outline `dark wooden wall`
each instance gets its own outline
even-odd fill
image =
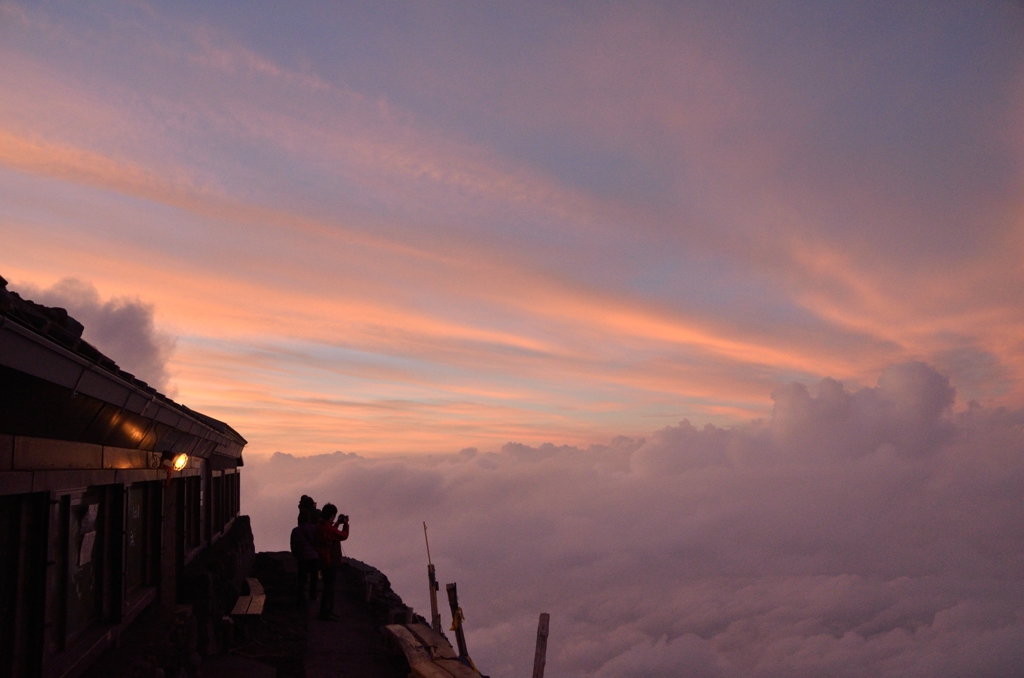
[[[0,676],[38,676],[72,678],[81,672],[116,641],[122,630],[147,606],[155,601],[168,605],[186,602],[182,579],[186,564],[229,529],[238,513],[240,476],[235,469],[212,471],[206,467],[189,476],[172,479],[169,485],[163,480],[142,480],[129,484],[115,483],[0,496]]]

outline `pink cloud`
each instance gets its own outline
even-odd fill
[[[993,232],[991,212],[977,213],[993,243],[988,250],[943,262],[897,256],[875,247],[869,222],[840,229],[827,210],[837,193],[812,191],[785,168],[796,159],[821,160],[824,150],[803,131],[822,123],[823,105],[866,74],[861,60],[850,61],[809,101],[799,82],[767,76],[714,16],[616,9],[577,17],[552,10],[553,31],[520,61],[453,60],[442,70],[435,54],[415,54],[401,76],[411,81],[403,99],[366,85],[301,51],[276,53],[234,25],[173,16],[154,7],[94,14],[100,40],[45,10],[4,6],[26,33],[3,44],[0,153],[5,188],[3,274],[43,288],[68,275],[94,283],[104,297],[138,296],[154,307],[154,323],[183,340],[169,370],[187,398],[216,407],[230,393],[241,427],[259,432],[252,446],[268,453],[288,439],[263,422],[303,435],[303,454],[334,449],[383,452],[388,440],[404,451],[426,438],[432,450],[496,444],[504,434],[534,444],[553,438],[583,445],[623,431],[636,436],[680,418],[722,424],[768,413],[770,392],[785,381],[831,375],[853,386],[870,383],[893,361],[923,360],[942,365],[966,400],[1019,407],[1024,360],[1021,335],[1019,204],[999,202],[1005,218]],[[837,197],[862,205],[892,205],[911,230],[925,217],[865,182],[840,186]],[[669,193],[660,197],[610,171],[596,184],[579,181],[578,170],[599,170],[623,161]],[[417,107],[413,90],[441,96],[462,118]],[[418,37],[442,46],[457,38],[437,16]],[[402,54],[422,43],[389,36],[388,53]],[[549,139],[551,154],[525,152]],[[993,126],[991,143],[1002,143],[1004,128]],[[871,168],[850,163],[856,179]],[[385,400],[392,415],[374,418]],[[317,377],[328,373],[349,391]]]
[[[1017,469],[1024,458],[1023,412],[979,407],[954,415],[948,379],[921,363],[909,363],[888,368],[876,387],[851,391],[828,379],[811,389],[796,383],[776,392],[772,418],[731,428],[671,426],[643,440],[623,439],[589,447],[508,444],[498,452],[464,451],[457,455],[370,458],[338,454],[299,459],[286,454],[251,461],[245,484],[260,548],[283,548],[299,493],[344,505],[354,524],[349,554],[383,568],[406,601],[423,610],[426,599],[420,521],[427,520],[440,578],[460,582],[472,656],[494,676],[528,671],[537,612],[553,613],[548,667],[562,675],[854,676],[1013,675],[1024,665],[1019,543],[1024,534],[1014,510],[1021,500]]]
[[[85,327],[82,337],[108,356],[116,356],[119,367],[145,381],[155,388],[173,397],[177,391],[170,385],[167,370],[167,363],[174,349],[174,339],[155,330],[153,306],[132,298],[126,297],[102,300],[94,286],[71,278],[65,278],[45,290],[22,286],[18,290],[23,297],[44,305],[63,308]]]

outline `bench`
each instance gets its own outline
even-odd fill
[[[266,600],[266,595],[262,585],[257,578],[246,578],[249,594],[238,597],[229,617],[224,618],[225,627],[224,636],[225,640],[229,646],[241,640],[249,640],[248,620],[257,619],[262,615]]]
[[[266,596],[262,584],[255,578],[246,578],[249,589],[249,595],[239,596],[231,613],[232,616],[245,616],[254,615],[258,616],[262,614],[265,604]]]

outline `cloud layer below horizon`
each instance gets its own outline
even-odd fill
[[[427,603],[421,520],[430,526],[432,552],[442,581],[458,581],[473,658],[494,677],[528,674],[538,612],[552,614],[549,671],[554,675],[615,677],[705,676],[872,677],[1016,676],[1024,669],[1024,521],[1024,411],[977,406],[954,415],[950,410],[954,395],[947,378],[920,362],[887,368],[876,386],[852,391],[827,378],[811,388],[795,383],[775,391],[772,417],[729,428],[682,423],[659,430],[645,440],[620,438],[584,449],[572,446],[506,444],[499,452],[373,459],[341,453],[302,458],[281,454],[247,465],[244,510],[251,512],[258,549],[285,549],[299,494],[337,503],[354,523],[347,553],[383,569],[405,600],[423,614]]]

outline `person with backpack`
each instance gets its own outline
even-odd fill
[[[306,587],[306,579],[309,578],[309,600],[316,599],[319,564],[319,555],[316,547],[317,539],[317,526],[309,510],[304,509],[299,511],[297,527],[293,528],[290,541],[291,551],[298,564],[297,579],[297,603],[301,605],[305,604],[304,591]]]

